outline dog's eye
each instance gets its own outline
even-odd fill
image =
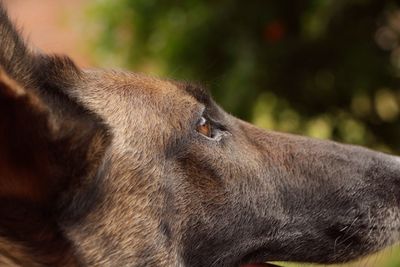
[[[196,130],[197,132],[206,137],[209,139],[216,141],[220,141],[223,137],[224,136],[229,135],[229,133],[224,126],[223,126],[219,123],[207,118],[203,116],[202,116],[198,123],[197,122]]]
[[[197,125],[197,129],[196,130],[201,134],[209,138],[213,138],[213,128],[210,121],[203,117],[201,117],[201,118]]]

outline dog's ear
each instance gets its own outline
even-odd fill
[[[5,73],[3,69],[0,69],[0,197],[5,198],[19,197],[23,198],[36,199],[40,198],[44,194],[41,190],[45,190],[44,184],[49,174],[49,157],[46,146],[47,146],[46,137],[43,133],[48,132],[47,117],[47,111],[39,99],[34,95],[25,90],[22,86]]]
[[[75,183],[80,183],[82,178],[94,176],[99,168],[108,142],[107,130],[100,118],[86,109],[68,93],[69,89],[78,86],[82,79],[82,72],[67,58],[40,54],[31,52],[15,30],[0,5],[0,199],[18,199],[26,201],[48,202],[58,194]]]
[[[0,198],[15,198],[33,201],[47,201],[61,190],[65,190],[71,183],[78,182],[84,176],[92,176],[98,168],[108,140],[106,128],[102,125],[100,120],[53,88],[54,92],[47,92],[46,97],[40,95],[39,90],[23,86],[0,68]]]

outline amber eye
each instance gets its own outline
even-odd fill
[[[212,138],[213,135],[213,131],[211,123],[205,118],[203,117],[202,116],[197,126],[197,131],[203,135],[207,137]]]

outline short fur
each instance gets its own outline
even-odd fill
[[[80,70],[69,58],[43,54],[29,48],[12,25],[4,9],[0,5],[0,264],[5,266],[64,267],[89,266],[242,266],[246,264],[277,260],[327,263],[344,262],[379,250],[400,240],[400,158],[353,146],[262,130],[224,112],[201,87],[122,71],[102,70]],[[196,129],[201,117],[206,117],[219,138],[208,138]]]

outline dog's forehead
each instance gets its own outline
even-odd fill
[[[134,101],[138,99],[144,99],[155,102],[160,105],[169,102],[166,100],[174,100],[178,102],[185,101],[193,102],[193,104],[207,102],[209,97],[206,91],[202,88],[191,84],[158,78],[138,73],[112,70],[91,70],[85,72],[85,78],[83,79],[82,90],[85,98],[93,98],[99,100],[103,98],[111,99],[115,98],[121,100],[130,101]]]
[[[210,101],[209,97],[205,90],[200,87],[174,81],[160,79],[153,77],[135,73],[120,71],[89,70],[85,72],[84,76],[77,88],[72,90],[72,94],[88,109],[103,118],[108,125],[119,130],[124,131],[128,128],[132,129],[132,125],[139,126],[144,129],[155,129],[168,131],[169,128],[182,128],[193,118],[193,114],[198,113],[206,103]]]
[[[177,94],[182,93],[182,84],[174,81],[159,78],[143,74],[119,70],[99,70],[94,69],[90,70],[86,70],[83,81],[89,87],[85,88],[91,91],[101,89],[106,94],[114,93],[119,94],[132,95],[133,97],[150,95],[155,98],[158,94],[162,94],[166,92],[173,92]]]

